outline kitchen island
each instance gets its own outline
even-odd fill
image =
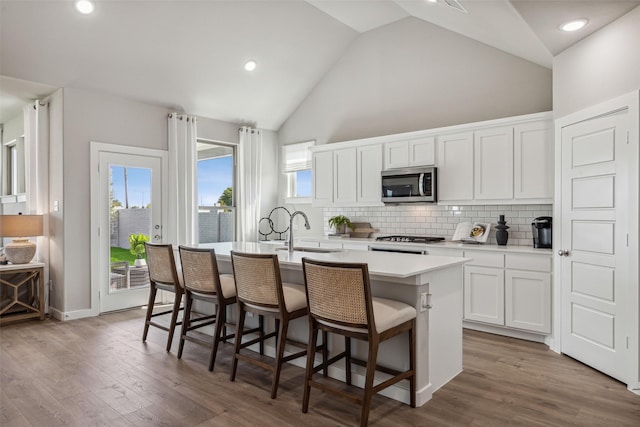
[[[433,393],[462,371],[463,264],[467,259],[459,257],[436,256],[343,250],[323,253],[313,252],[279,250],[272,245],[257,243],[226,242],[220,243],[201,244],[200,247],[215,249],[221,273],[232,273],[230,254],[232,250],[241,252],[277,254],[281,270],[282,281],[303,284],[302,257],[332,262],[368,263],[373,295],[400,301],[414,306],[417,312],[416,327],[416,352],[417,356],[416,397],[417,407],[431,399]],[[379,364],[400,369],[408,368],[407,337],[403,334],[384,343],[381,347],[378,359]],[[384,390],[381,394],[405,403],[409,402],[408,385],[402,382]],[[308,324],[305,317],[292,323],[289,335],[306,342],[308,333]],[[343,340],[339,337],[330,337],[329,344],[331,355],[342,350]],[[329,376],[344,381],[344,369],[339,364],[330,368]],[[356,340],[352,344],[354,353],[360,358],[366,355],[366,345]],[[363,387],[364,376],[354,367],[353,384]],[[304,358],[293,361],[297,366],[304,367]],[[376,379],[384,380],[387,375],[377,372]],[[274,348],[267,346],[267,354],[274,355]]]

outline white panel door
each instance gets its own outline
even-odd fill
[[[475,179],[474,184],[474,193],[475,199],[484,200],[513,199],[513,127],[480,130],[474,134]]]
[[[323,151],[319,152],[313,153],[312,174],[312,205],[317,207],[332,206],[333,202],[333,151]]]
[[[438,199],[444,201],[473,200],[474,171],[473,150],[473,132],[438,136]]]
[[[617,379],[624,380],[625,370],[626,330],[627,319],[624,306],[628,291],[627,203],[626,199],[628,176],[627,141],[628,115],[625,111],[584,121],[564,127],[561,132],[562,194],[562,233],[561,237],[562,271],[562,352],[587,364]]]
[[[470,320],[477,321],[499,325],[504,325],[504,269],[499,269],[471,266],[465,266],[464,271],[464,316],[466,320]]]

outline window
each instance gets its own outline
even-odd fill
[[[231,241],[235,240],[235,217],[234,180],[236,149],[234,145],[204,141],[197,141],[197,168],[196,173],[198,197],[198,223],[199,243],[207,243]]]
[[[4,144],[3,149],[2,163],[3,175],[0,179],[2,179],[4,183],[2,191],[2,195],[17,195],[25,192],[24,141],[24,137],[19,138],[8,142]]]
[[[315,141],[307,141],[283,146],[283,172],[286,176],[287,182],[287,198],[293,199],[297,202],[310,201],[312,194],[311,178],[312,158],[310,149],[315,143]]]

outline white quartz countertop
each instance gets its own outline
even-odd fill
[[[430,248],[454,249],[468,251],[474,250],[487,251],[495,251],[509,253],[519,253],[545,255],[549,256],[553,253],[552,249],[536,248],[529,246],[507,245],[503,246],[494,244],[469,244],[447,240],[435,243],[417,243],[399,242],[377,241],[373,238],[325,237],[301,237],[299,241],[307,242],[311,241],[318,242],[330,242],[357,243],[380,246],[403,246],[428,250]]]
[[[215,243],[200,244],[199,247],[215,249],[217,259],[229,261],[231,250],[241,252],[256,253],[277,254],[280,266],[284,268],[301,268],[302,258],[306,258],[331,262],[368,263],[369,273],[373,275],[401,278],[405,278],[464,263],[472,259],[468,258],[443,256],[428,256],[413,254],[403,254],[383,252],[348,250],[326,253],[320,253],[296,251],[290,253],[286,250],[277,250],[274,245],[254,242],[223,242]]]

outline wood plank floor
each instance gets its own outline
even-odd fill
[[[349,403],[313,389],[309,413],[301,413],[303,369],[289,365],[283,369],[278,399],[269,399],[269,374],[246,364],[240,364],[236,383],[229,382],[231,344],[223,344],[213,374],[207,371],[208,349],[188,342],[182,360],[176,359],[177,339],[171,353],[164,352],[166,333],[152,327],[147,344],[140,342],[144,314],[142,309],[65,322],[45,320],[3,326],[0,330],[0,426],[110,426],[129,425],[152,426],[336,426],[357,424],[359,409]],[[624,385],[565,356],[557,355],[540,344],[472,331],[464,331],[464,371],[434,395],[426,405],[415,409],[380,396],[374,397],[370,419],[373,426],[640,426],[640,397],[629,392]]]

